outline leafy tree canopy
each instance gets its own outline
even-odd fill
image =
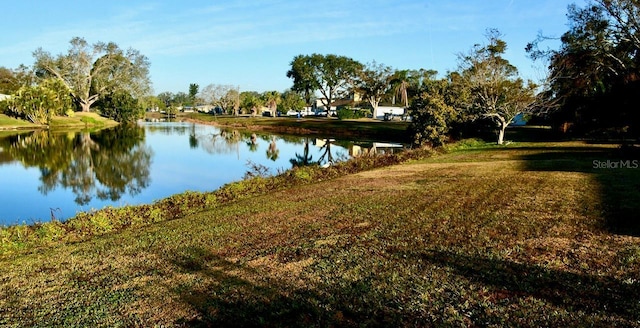
[[[520,78],[516,67],[510,64],[508,60],[502,57],[507,48],[506,42],[502,40],[500,32],[494,29],[488,29],[487,36],[489,43],[485,45],[475,45],[468,53],[459,55],[460,61],[459,71],[461,79],[456,80],[461,83],[460,87],[468,90],[467,102],[462,104],[467,115],[471,118],[489,118],[495,122],[499,130],[497,143],[502,145],[505,129],[517,115],[523,113],[531,107],[535,100],[536,85],[530,81],[526,82]]]
[[[348,57],[331,54],[327,55],[313,54],[311,55],[299,55],[295,57],[291,63],[291,68],[287,73],[287,77],[293,78],[293,85],[292,90],[303,93],[308,104],[315,91],[319,91],[322,96],[321,100],[326,109],[330,110],[332,102],[340,96],[343,96],[354,89],[354,84],[359,72],[363,68],[362,64]]]
[[[589,0],[584,8],[574,4],[568,7],[569,30],[561,36],[561,45],[558,50],[542,49],[540,44],[548,38],[540,36],[526,48],[534,60],[547,59],[549,66],[549,75],[545,92],[541,94],[544,101],[538,110],[548,115],[554,123],[569,122],[574,125],[574,132],[582,134],[600,133],[607,130],[636,137],[640,136],[640,116],[637,109],[637,96],[640,92],[640,4],[634,0]]]
[[[69,89],[74,100],[83,111],[89,111],[92,105],[102,96],[109,93],[114,93],[121,90],[137,98],[144,96],[150,91],[149,64],[147,58],[134,49],[122,50],[114,42],[106,43],[100,42],[90,45],[83,38],[75,37],[70,42],[70,49],[65,53],[54,56],[40,48],[33,53],[35,60],[34,67],[39,77],[51,77],[62,81]]]

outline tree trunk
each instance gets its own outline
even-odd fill
[[[373,108],[372,113],[372,118],[375,119],[376,119],[378,114],[379,100],[374,97],[370,97],[368,100],[372,107]]]
[[[507,125],[505,122],[501,122],[500,127],[497,143],[498,145],[502,145],[504,141],[504,136]]]
[[[80,103],[82,111],[83,112],[90,112],[90,109],[91,103],[83,102]]]

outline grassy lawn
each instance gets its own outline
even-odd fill
[[[172,220],[137,229],[128,229],[79,242],[62,244],[0,259],[0,326],[302,326],[598,326],[640,326],[640,169],[595,169],[593,161],[636,159],[638,153],[621,153],[613,147],[580,143],[517,143],[506,147],[463,148],[427,159],[290,188],[240,200]]]
[[[25,121],[26,120],[21,120],[10,117],[4,114],[0,114],[0,130],[10,129],[18,129],[33,128],[37,128],[41,126]]]
[[[101,116],[96,113],[91,112],[89,113],[77,112],[72,116],[57,116],[52,118],[49,125],[49,128],[56,129],[73,129],[78,128],[82,129],[87,128],[102,128],[114,126],[118,124],[117,122]],[[30,129],[47,128],[45,126],[34,124],[25,120],[16,119],[0,113],[0,131],[5,130]]]
[[[103,128],[117,125],[118,123],[114,121],[107,118],[103,117],[96,113],[92,112],[75,112],[73,116],[70,117],[66,116],[57,116],[51,119],[50,124],[51,128],[65,128],[63,129],[71,128],[69,129],[78,128]]]

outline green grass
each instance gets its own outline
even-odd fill
[[[0,130],[5,129],[16,129],[33,128],[37,128],[41,126],[26,121],[24,120],[16,119],[8,116],[4,114],[0,114]]]
[[[82,112],[76,112],[71,116],[57,116],[51,119],[50,126],[55,129],[60,128],[68,129],[69,128],[101,128],[113,126],[117,125],[118,123],[114,121],[107,118],[103,117],[96,113],[90,112],[86,113]]]
[[[77,112],[72,116],[57,116],[52,118],[48,128],[55,129],[73,129],[78,128],[82,129],[89,128],[103,128],[117,125],[118,123],[112,120],[103,117],[95,113],[87,113]],[[0,130],[33,129],[42,128],[46,126],[39,125],[23,120],[12,118],[3,114],[0,114]]]
[[[60,242],[0,259],[0,326],[323,326],[571,326],[640,326],[640,230],[637,224],[640,201],[640,169],[610,170],[593,168],[593,159],[634,158],[634,153],[621,153],[613,147],[578,143],[516,143],[505,147],[452,151],[429,158],[348,175],[328,176],[315,182],[249,191],[239,188],[227,203],[204,207],[167,221],[115,230],[77,242]]]

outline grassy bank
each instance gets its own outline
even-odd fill
[[[56,129],[74,129],[97,128],[113,127],[119,123],[92,112],[90,113],[77,112],[72,116],[56,116],[51,119],[49,126],[34,124],[24,120],[16,119],[0,113],[0,130],[35,129],[47,128]]]
[[[90,128],[105,128],[114,126],[119,124],[117,122],[112,120],[101,116],[99,114],[92,112],[75,112],[73,116],[59,116],[52,118],[50,123],[50,127],[54,129],[59,128],[70,129],[79,128],[77,129]]]
[[[640,209],[640,169],[608,169],[594,166],[593,161],[617,160],[635,157],[609,146],[574,143],[531,143],[479,149],[466,146],[446,154],[409,163],[278,188],[239,193],[253,196],[236,198],[164,221],[132,229],[122,229],[77,242],[61,242],[26,253],[15,253],[0,260],[0,325],[13,326],[337,326],[640,326],[640,228],[637,215]]]
[[[119,207],[107,207],[98,211],[82,212],[64,222],[55,220],[27,225],[26,224],[0,227],[0,258],[33,252],[43,247],[48,247],[64,243],[83,241],[94,237],[127,229],[138,228],[159,222],[171,220],[247,198],[299,185],[310,184],[336,178],[342,176],[376,168],[398,164],[409,160],[427,157],[431,152],[427,150],[414,150],[380,156],[362,157],[339,163],[327,168],[323,168],[317,165],[296,168],[271,177],[261,175],[258,167],[256,172],[248,172],[249,178],[230,183],[212,192],[187,192],[171,196],[151,204],[136,205]]]
[[[378,141],[399,142],[410,142],[406,131],[408,122],[384,122],[370,119],[342,120],[335,118],[321,118],[307,117],[300,119],[289,117],[250,117],[216,116],[199,113],[181,113],[177,119],[185,119],[208,124],[215,124],[243,129],[268,131],[273,133],[292,134],[315,135],[333,138],[347,138],[370,139]]]
[[[15,119],[4,114],[0,114],[0,130],[7,130],[26,129],[30,129],[41,128],[41,126],[32,123],[24,120]]]

